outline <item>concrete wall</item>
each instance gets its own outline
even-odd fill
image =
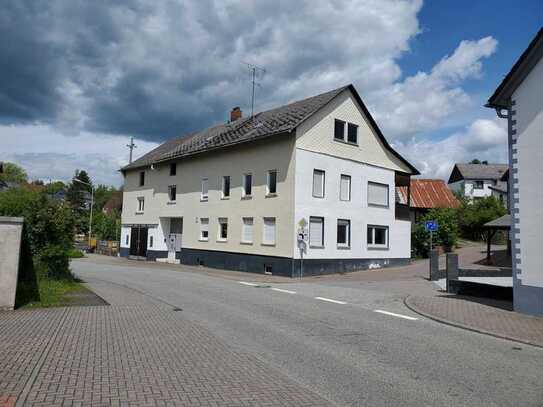
[[[149,237],[154,236],[153,250],[167,250],[164,240],[168,232],[164,218],[183,217],[183,247],[198,250],[231,252],[272,256],[293,257],[294,183],[294,136],[280,135],[269,139],[201,154],[178,161],[176,176],[169,176],[169,163],[157,166],[153,171],[147,167],[144,187],[138,186],[139,170],[130,171],[126,174],[123,197],[123,202],[121,247],[128,248],[125,237],[130,234],[129,224],[152,224],[158,227],[149,230]],[[276,217],[276,245],[262,245],[263,217]],[[241,244],[242,217],[254,217],[253,244]],[[266,195],[267,170],[277,170],[277,195],[271,196]],[[244,173],[253,173],[252,199],[242,198],[242,178]],[[218,218],[228,218],[228,241],[218,241]],[[209,241],[200,241],[200,220],[203,216],[209,218]],[[231,179],[230,199],[222,199],[222,175],[229,175]],[[201,202],[201,180],[205,176],[209,181],[209,199]],[[177,185],[177,201],[170,203],[168,196],[168,185]],[[145,197],[145,209],[142,214],[137,212],[138,197]]]
[[[324,217],[324,248],[308,248],[305,259],[393,259],[410,258],[410,243],[411,221],[395,220],[395,171],[362,163],[298,149],[296,155],[296,200],[295,223],[304,218],[309,222],[310,216]],[[385,249],[368,249],[366,234],[368,225],[389,226],[389,247]],[[369,206],[367,198],[368,182],[376,182],[389,185],[389,208]],[[337,222],[338,218],[351,220],[351,249],[337,248]],[[325,170],[325,198],[315,198],[312,193],[313,169]],[[340,174],[351,175],[351,201],[343,201],[339,199]],[[299,250],[295,247],[296,258],[299,258]],[[376,262],[376,266],[383,265]]]
[[[512,170],[511,211],[513,215],[514,263],[514,271],[516,276],[514,297],[516,309],[530,313],[543,314],[543,256],[542,245],[543,239],[541,233],[543,229],[543,183],[543,97],[543,63],[541,59],[512,96],[512,100],[514,104],[512,108],[513,112],[510,130],[512,134]]]
[[[0,217],[0,309],[13,309],[15,305],[15,300],[19,267],[19,260],[20,254],[23,223],[23,218]]]

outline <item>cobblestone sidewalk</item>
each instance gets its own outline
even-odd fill
[[[543,347],[543,317],[538,317],[521,314],[494,306],[476,302],[470,299],[452,295],[438,294],[434,296],[410,296],[406,298],[405,304],[414,311],[432,319],[452,325],[502,338]]]
[[[194,406],[323,406],[332,404],[251,355],[232,350],[205,329],[183,318],[182,311],[175,311],[169,306],[122,287],[96,283],[92,287],[112,305],[110,306],[78,307],[0,312],[0,405],[51,406],[160,406],[171,405]]]

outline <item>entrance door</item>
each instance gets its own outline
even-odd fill
[[[144,257],[145,259],[147,252],[147,245],[148,227],[141,227],[131,227],[131,236],[130,249],[129,253],[131,256]]]
[[[170,231],[168,245],[168,260],[175,263],[176,257],[176,252],[181,251],[182,242],[183,222],[183,218],[170,218]]]

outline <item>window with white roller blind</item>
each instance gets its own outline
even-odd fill
[[[200,240],[203,241],[208,241],[209,235],[209,218],[200,218]]]
[[[272,217],[263,217],[263,235],[262,244],[267,245],[275,245],[276,241],[276,218]]]
[[[373,206],[389,207],[389,187],[387,184],[383,184],[374,182],[368,182],[368,205]]]
[[[310,217],[309,228],[309,241],[310,247],[319,248],[324,247],[324,217]]]
[[[251,217],[245,217],[243,218],[242,219],[242,233],[241,242],[244,243],[252,243],[253,241],[253,218]]]
[[[315,169],[314,168],[313,177],[313,197],[320,198],[324,198],[325,190],[325,172],[321,170]]]
[[[347,175],[342,174],[340,177],[340,200],[343,201],[350,201],[351,197],[351,177]]]

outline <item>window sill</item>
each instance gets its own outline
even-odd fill
[[[199,242],[207,242],[210,240],[208,239],[198,239]]]
[[[350,250],[351,248],[350,246],[346,246],[338,245],[337,248],[339,250]]]
[[[207,202],[209,200],[206,196],[206,198],[200,198],[200,202]]]
[[[310,245],[309,248],[312,249],[324,249],[325,247],[324,245],[318,246]]]
[[[252,199],[252,195],[248,195],[241,197],[241,200],[250,200]]]
[[[135,215],[142,215],[145,213],[142,211],[137,211],[136,210]]]
[[[318,196],[312,195],[313,198],[320,199],[324,199],[324,196]]]
[[[176,205],[176,201],[169,201],[168,200],[167,205]]]
[[[346,200],[341,199],[338,201],[343,202],[351,202],[351,200],[350,199]]]
[[[219,243],[227,243],[228,241],[228,239],[217,239],[216,242]]]
[[[375,208],[390,209],[390,205],[371,204],[368,203],[368,207]]]
[[[276,243],[261,243],[261,246],[271,247],[275,247],[276,245]]]
[[[221,200],[228,200],[231,198],[228,196],[225,196],[221,197]]]
[[[372,245],[368,245],[368,250],[385,250],[385,251],[389,250],[389,247],[387,246]]]
[[[348,145],[355,147],[359,147],[359,144],[357,143],[352,142],[343,140],[341,139],[333,138],[334,141],[340,143]]]
[[[265,198],[273,198],[278,196],[278,194],[276,193],[269,193],[265,195]]]
[[[245,245],[253,245],[253,242],[247,242],[241,241],[240,244]]]

